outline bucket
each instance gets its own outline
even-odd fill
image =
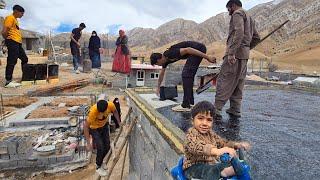
[[[22,69],[23,73],[22,77],[22,81],[33,81],[35,80],[36,72],[36,65],[34,64],[25,64]]]
[[[87,59],[86,58],[83,62],[83,71],[84,73],[88,73],[91,72],[92,68],[92,64],[91,60]]]
[[[36,71],[35,80],[46,80],[47,78],[47,64],[37,64],[36,67]]]
[[[48,79],[57,79],[59,74],[59,65],[53,64],[52,65],[48,65]]]

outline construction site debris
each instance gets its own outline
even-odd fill
[[[56,150],[55,151],[56,147],[53,145],[46,145],[48,146],[44,146],[36,148],[36,152],[40,155],[42,156],[46,156],[54,154]]]
[[[52,85],[45,87],[40,88],[35,90],[29,91],[27,94],[30,96],[37,96],[52,95],[52,94],[60,92],[66,90],[73,89],[77,87],[83,87],[90,84],[90,79],[80,79],[78,80],[77,80],[62,84],[63,85]]]

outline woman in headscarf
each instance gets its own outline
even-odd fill
[[[116,45],[117,46],[116,51],[114,55],[114,59],[113,64],[112,71],[117,72],[128,74],[129,74],[131,70],[131,66],[130,53],[127,43],[128,43],[128,38],[125,34],[124,30],[119,30],[119,37],[117,38]]]
[[[100,53],[99,48],[100,50],[101,44],[100,39],[97,34],[96,31],[93,31],[89,41],[89,55],[92,62],[92,68],[101,68],[101,64]]]

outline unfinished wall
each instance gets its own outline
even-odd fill
[[[138,123],[134,128],[129,140],[130,163],[129,174],[129,179],[145,180],[153,179],[158,180],[171,179],[170,173],[170,169],[176,165],[179,157],[182,153],[184,135],[182,131],[175,126],[167,119],[159,113],[153,108],[140,98],[138,94],[131,89],[126,91],[129,98],[129,103],[133,110],[132,116],[138,116]]]

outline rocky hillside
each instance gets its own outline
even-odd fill
[[[69,46],[70,40],[70,33],[61,33],[52,37],[53,43],[56,46],[60,46],[66,48],[70,47]],[[108,37],[104,34],[98,34],[98,37],[99,35],[101,41],[102,47],[106,48],[107,47],[111,48],[115,48],[115,44],[116,38],[115,36],[108,36]],[[88,45],[90,37],[91,37],[91,33],[83,33],[81,38],[80,41],[86,46]]]
[[[320,1],[308,0],[276,0],[271,2],[258,5],[248,11],[256,21],[257,29],[262,35],[262,36],[289,18],[290,22],[286,26],[271,37],[267,46],[265,45],[260,47],[260,50],[269,49],[269,51],[265,54],[278,53],[278,48],[291,50],[306,45],[312,46],[320,44],[317,34],[320,34]],[[227,13],[221,13],[199,24],[193,21],[181,19],[176,19],[162,25],[156,29],[152,29],[136,28],[128,32],[130,47],[143,47],[146,49],[152,49],[160,47],[175,41],[192,40],[196,40],[208,44],[220,40],[224,40],[227,35],[229,17]],[[297,38],[299,35],[311,34],[304,42],[300,42],[297,44],[284,45],[286,41]]]

